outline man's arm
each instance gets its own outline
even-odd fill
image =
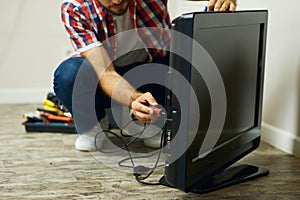
[[[99,79],[99,84],[104,93],[113,99],[120,103],[128,106],[132,108],[133,113],[138,120],[145,123],[151,123],[150,114],[150,106],[156,106],[157,103],[153,96],[149,92],[145,93],[140,92],[136,90],[121,76],[116,72],[111,60],[104,47],[99,46],[80,54],[89,61],[93,67]]]
[[[236,10],[237,0],[210,0],[207,7],[207,11],[226,11],[230,10],[228,11],[233,12]]]

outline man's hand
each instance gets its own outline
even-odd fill
[[[226,11],[230,10],[228,11],[233,12],[236,10],[236,4],[237,6],[236,0],[210,0],[207,7],[207,11]]]
[[[145,123],[149,123],[153,122],[159,117],[160,113],[153,112],[153,109],[150,107],[157,106],[158,104],[152,94],[148,92],[146,93],[139,93],[138,97],[132,100],[131,104],[131,108],[133,113],[137,119],[141,122]]]

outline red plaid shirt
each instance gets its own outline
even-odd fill
[[[101,5],[98,0],[65,0],[63,3],[61,8],[62,20],[70,38],[75,51],[80,53],[103,44],[112,58],[114,58],[117,45],[113,37],[116,33],[116,29],[114,16]],[[129,0],[129,12],[133,26],[139,35],[148,52],[149,58],[156,57],[161,57],[166,55],[166,51],[169,47],[170,38],[167,30],[171,27],[169,14],[167,8],[167,0]],[[156,27],[154,28],[145,28],[143,27]]]

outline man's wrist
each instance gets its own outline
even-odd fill
[[[132,105],[132,102],[136,100],[136,99],[142,95],[143,95],[143,93],[139,91],[137,91],[137,90],[133,92],[130,98],[129,102],[129,106],[131,109]]]

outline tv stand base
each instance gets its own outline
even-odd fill
[[[191,187],[186,189],[187,192],[201,193],[205,193],[213,191],[222,188],[236,184],[249,180],[268,175],[269,174],[269,170],[250,165],[242,164],[237,164],[239,165],[234,165],[229,167],[212,177],[208,180],[204,182],[202,182]],[[167,182],[163,176],[160,180],[160,184],[170,187],[174,187],[167,183]]]

